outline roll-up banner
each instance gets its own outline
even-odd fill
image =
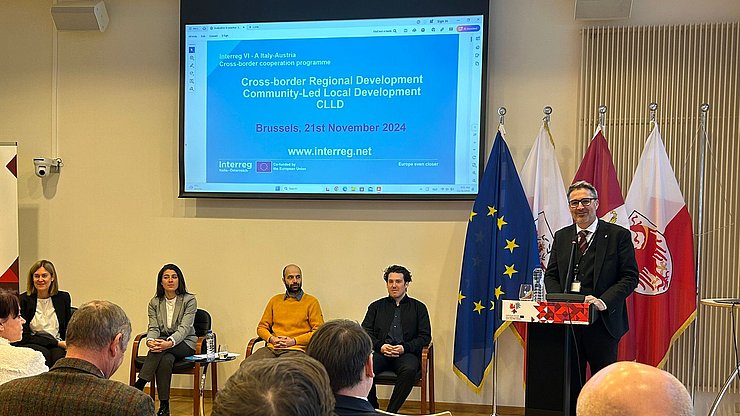
[[[19,284],[18,205],[17,184],[17,143],[0,143],[0,287],[8,289],[18,290]]]

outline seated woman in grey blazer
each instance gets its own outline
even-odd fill
[[[170,416],[169,407],[170,385],[173,367],[175,361],[194,354],[197,340],[194,327],[194,321],[197,309],[197,302],[195,297],[187,291],[184,277],[179,267],[173,264],[165,264],[159,272],[157,278],[156,295],[148,304],[148,316],[149,320],[146,344],[149,350],[135,386],[141,390],[155,376],[160,405],[157,416]]]

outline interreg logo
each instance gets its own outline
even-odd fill
[[[635,210],[629,217],[629,228],[631,232],[639,273],[639,282],[635,292],[646,295],[658,295],[667,291],[670,285],[673,273],[672,257],[664,236],[647,218]]]
[[[233,160],[218,160],[218,168],[220,172],[237,172],[244,173],[252,171],[253,167],[253,163],[252,162]]]

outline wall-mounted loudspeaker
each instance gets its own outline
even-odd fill
[[[575,20],[616,20],[629,19],[631,12],[632,0],[576,0],[575,9]]]
[[[52,5],[51,12],[57,30],[64,31],[98,30],[102,32],[108,27],[109,19],[104,1],[98,1],[70,2],[63,2]]]

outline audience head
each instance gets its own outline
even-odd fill
[[[188,293],[184,276],[180,268],[174,264],[165,264],[158,273],[157,277],[156,296],[160,298],[164,297],[165,293],[165,289],[163,285],[163,279],[166,277],[176,276],[177,282],[176,294],[179,295]]]
[[[119,368],[131,334],[131,326],[130,321],[121,307],[110,302],[101,300],[96,300],[84,304],[73,314],[67,328],[66,339],[68,350],[67,355],[73,357],[95,357],[96,362],[107,379]]]
[[[283,272],[283,277],[282,279],[287,291],[290,293],[297,293],[301,290],[302,286],[302,270],[297,265],[293,264],[289,264],[284,267]]]
[[[213,408],[213,416],[250,415],[273,416],[332,416],[335,403],[328,376],[323,366],[313,358],[303,355],[298,355],[276,359],[246,360],[235,374],[230,377],[225,386],[216,397]]]
[[[623,361],[609,365],[594,375],[584,386],[578,398],[577,407],[577,416],[584,416],[595,415],[606,416],[670,415],[675,416],[693,416],[694,412],[690,395],[681,382],[668,372],[640,363]]]
[[[357,323],[343,318],[326,322],[314,333],[307,348],[307,354],[323,364],[328,374],[333,392],[339,394],[342,390],[355,387],[363,381],[367,381],[364,394],[366,396],[372,386],[373,371],[372,358],[372,342],[366,331]]]
[[[58,277],[54,265],[48,260],[42,259],[33,264],[29,270],[27,282],[27,293],[31,295],[37,294],[40,291],[48,291],[48,295],[51,296],[58,294]]]
[[[22,325],[26,322],[20,313],[20,306],[18,297],[16,292],[0,288],[0,337],[4,338],[10,342],[15,342],[21,340],[22,336]]]

